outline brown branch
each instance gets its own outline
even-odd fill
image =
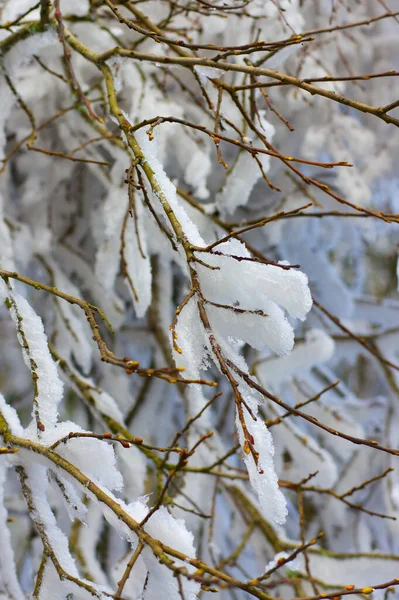
[[[71,52],[67,45],[65,34],[65,28],[60,7],[60,0],[54,0],[55,8],[55,16],[58,26],[58,32],[59,40],[63,47],[65,62],[70,79],[72,87],[86,108],[91,118],[94,119],[100,123],[104,122],[94,111],[89,100],[86,96],[77,80],[73,69],[71,57]]]
[[[51,0],[41,0],[40,3],[40,21],[43,28],[48,24],[50,20]]]

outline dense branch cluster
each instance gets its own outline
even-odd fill
[[[398,57],[399,10],[393,0],[41,0],[3,0],[0,4],[0,420],[0,600],[96,598],[121,600],[272,599],[336,600],[344,596],[394,597],[399,581],[399,427],[399,301],[397,289],[399,112]]]

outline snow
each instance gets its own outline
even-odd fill
[[[119,272],[120,264],[121,233],[124,217],[126,213],[128,202],[127,189],[124,187],[118,187],[115,185],[110,188],[108,196],[104,204],[103,212],[104,238],[102,243],[97,252],[95,270],[96,279],[101,281],[104,292],[108,297],[112,294],[116,278]]]
[[[242,383],[239,388],[243,398],[250,408],[256,420],[252,418],[245,407],[243,408],[245,423],[249,433],[253,438],[255,451],[259,453],[258,464],[256,464],[251,452],[246,453],[244,449],[245,438],[237,409],[236,416],[236,425],[240,444],[243,449],[244,461],[248,472],[251,485],[256,494],[265,517],[278,524],[284,524],[288,512],[285,498],[278,486],[278,478],[274,468],[274,447],[271,434],[264,423],[257,410],[257,401],[246,384]]]
[[[142,556],[140,554],[135,563],[134,568],[124,587],[124,595],[127,599],[131,598],[135,600],[141,598],[145,583],[148,571]],[[132,550],[117,563],[113,566],[112,573],[112,579],[115,587],[117,587],[118,583],[121,579],[125,571],[126,567],[134,552],[134,550]]]
[[[68,440],[64,443],[59,444],[56,448],[57,453],[75,466],[91,479],[106,487],[110,490],[115,489],[120,490],[123,486],[123,479],[116,467],[116,458],[113,446],[108,442],[94,438],[86,438],[76,437]],[[84,433],[89,433],[79,426],[68,421],[59,424],[54,428],[44,432],[41,438],[43,444],[50,446],[58,440],[63,438],[71,432]]]
[[[18,17],[30,8],[34,6],[35,2],[32,0],[15,0],[11,3],[6,3],[1,13],[1,23],[5,23],[8,21],[12,21]],[[37,18],[39,12],[36,8],[36,11],[32,11],[30,14],[30,18]]]
[[[42,581],[39,592],[38,600],[46,600],[50,597],[55,600],[65,600],[65,599],[70,591],[70,587],[66,581],[61,581],[52,562],[48,560],[44,570]]]
[[[63,299],[56,299],[57,309],[56,313],[58,326],[57,328],[58,334],[56,340],[56,347],[62,350],[64,357],[69,360],[71,353],[78,364],[82,369],[84,373],[88,373],[92,365],[92,350],[94,346],[88,338],[87,333],[88,323],[82,308],[75,305],[71,305]],[[61,270],[58,264],[47,259],[46,261],[52,271],[54,279],[54,285],[61,291],[74,297],[81,298],[82,296],[78,289]]]
[[[206,199],[209,197],[210,193],[207,187],[207,179],[212,167],[212,163],[209,155],[201,150],[195,150],[186,167],[184,175],[185,182],[194,189],[194,194],[197,199]]]
[[[261,316],[248,313],[244,314],[235,313],[231,310],[212,306],[207,307],[207,312],[213,331],[217,332],[218,336],[226,339],[229,336],[243,341],[257,349],[262,350],[268,347],[274,352],[280,355],[285,355],[289,353],[293,347],[294,341],[294,336],[292,327],[286,319],[282,310],[272,302],[268,302],[265,298],[259,301],[259,305],[261,309],[267,316]]]
[[[57,256],[63,269],[68,269],[67,276],[78,278],[81,289],[89,290],[93,297],[102,299],[99,304],[116,330],[119,329],[121,322],[123,318],[124,304],[120,298],[114,293],[109,295],[104,295],[103,290],[103,282],[96,279],[94,270],[91,267],[90,263],[85,260],[72,249],[65,246],[59,246],[57,249]]]
[[[107,579],[96,555],[97,544],[99,543],[103,529],[104,523],[102,512],[99,506],[94,503],[90,503],[89,506],[87,520],[87,526],[82,527],[80,531],[80,547],[83,555],[86,568],[88,572],[93,577],[95,582],[105,586],[108,584]]]
[[[147,473],[147,467],[146,460],[143,454],[136,446],[132,445],[128,450],[117,444],[115,450],[118,460],[118,466],[122,474],[124,480],[123,495],[127,502],[131,502],[138,497],[143,495]]]
[[[302,272],[292,269],[286,270],[276,266],[257,263],[249,260],[238,260],[233,257],[251,258],[244,245],[236,240],[230,240],[215,249],[222,254],[203,254],[204,259],[209,265],[218,267],[218,270],[212,270],[199,264],[197,268],[202,292],[206,300],[233,307],[229,309],[207,305],[207,311],[212,321],[212,326],[226,335],[240,339],[259,349],[266,346],[281,355],[288,354],[293,346],[293,329],[280,307],[284,308],[293,317],[304,320],[312,305],[307,276]],[[259,314],[234,312],[234,307],[246,311],[262,311],[265,315]],[[237,281],[249,282],[246,286],[237,286]]]
[[[174,519],[163,505],[151,516],[144,529],[154,538],[182,553],[190,557],[195,558],[194,537],[186,528],[183,520]],[[165,597],[169,600],[181,600],[178,583],[172,571],[158,561],[147,545],[142,552],[143,560],[150,573],[144,595],[144,600],[157,600],[161,597]],[[196,600],[200,589],[200,584],[192,580],[188,580],[182,576],[181,581],[185,600]],[[137,521],[141,521],[148,512],[148,508],[141,498],[127,508],[129,512]],[[174,559],[175,565],[183,567],[192,572],[196,569],[180,559]]]
[[[158,157],[157,139],[154,135],[154,140],[150,141],[145,131],[139,130],[135,136],[144,154],[146,161],[154,172],[154,177],[159,187],[159,191],[155,192],[159,200],[163,205],[163,197],[167,200],[181,226],[185,235],[190,242],[199,246],[204,246],[203,240],[199,233],[198,228],[188,216],[185,210],[179,202],[177,198],[176,189],[166,174],[164,169]]]
[[[100,390],[97,388],[92,388],[91,391],[91,395],[94,399],[96,408],[99,413],[107,416],[115,420],[119,423],[123,423],[124,419],[121,411],[114,398],[104,390]],[[93,384],[92,380],[87,380],[89,381]]]
[[[286,559],[290,556],[287,552],[283,551],[276,554],[274,558],[267,564],[265,568],[265,573],[277,566],[280,559]],[[287,563],[287,568],[292,571],[296,571],[300,570],[301,564],[302,563],[301,556],[300,556]]]
[[[0,248],[0,259],[2,267],[7,270],[13,270],[14,266],[13,251],[12,240],[9,228],[4,220],[4,196],[0,191],[0,238],[2,241]]]
[[[21,425],[17,412],[14,407],[6,402],[4,397],[0,392],[0,412],[3,416],[8,425],[10,432],[19,437],[23,437],[24,431]]]
[[[41,318],[36,314],[25,298],[16,292],[11,292],[12,301],[11,314],[17,328],[21,328],[24,337],[27,343],[27,348],[24,347],[24,340],[18,332],[18,339],[21,345],[25,364],[31,370],[34,363],[33,369],[37,376],[36,384],[38,389],[37,406],[40,419],[45,428],[53,428],[57,422],[58,414],[58,406],[62,399],[63,391],[63,385],[58,375],[57,367],[50,354],[47,343],[47,339]]]
[[[224,74],[224,70],[213,67],[210,67],[198,65],[194,66],[194,70],[197,74],[201,82],[201,84],[205,86],[209,83],[208,79],[216,79],[220,77]]]
[[[258,370],[262,375],[262,379],[268,383],[278,387],[284,381],[288,380],[294,376],[300,375],[304,376],[305,372],[313,367],[326,362],[331,358],[334,352],[335,346],[334,340],[325,332],[319,329],[312,329],[307,332],[303,343],[297,343],[292,352],[287,356],[280,358],[270,358],[259,365]]]
[[[185,378],[199,378],[200,370],[202,363],[205,350],[204,346],[206,341],[204,330],[199,317],[196,299],[194,295],[187,303],[182,310],[177,319],[177,324],[175,328],[175,336],[173,341],[173,332],[170,332],[171,344],[176,365],[185,369],[184,374]]]
[[[293,495],[278,486],[278,478],[296,482],[318,470],[310,484],[342,493],[396,464],[393,456],[347,442],[297,418],[287,417],[269,431],[263,422],[280,418],[286,411],[247,386],[239,372],[254,373],[262,386],[292,406],[310,399],[339,378],[339,384],[302,409],[332,429],[398,448],[396,370],[389,374],[365,348],[343,334],[312,305],[311,295],[359,336],[371,339],[382,356],[395,363],[399,361],[398,341],[397,254],[399,237],[397,225],[374,218],[335,217],[334,212],[350,210],[303,181],[280,160],[259,153],[262,168],[282,193],[269,188],[251,154],[236,144],[220,143],[227,169],[218,163],[212,136],[179,123],[157,123],[152,142],[145,126],[136,135],[154,177],[143,176],[153,210],[174,237],[178,252],[159,228],[139,189],[134,191],[137,220],[130,216],[125,170],[135,157],[114,139],[98,138],[82,111],[70,110],[41,130],[36,143],[43,148],[68,152],[91,139],[78,156],[110,161],[111,167],[72,162],[28,151],[25,144],[13,155],[0,178],[0,267],[46,282],[52,279],[40,262],[46,260],[58,288],[102,307],[114,327],[113,334],[97,319],[103,339],[115,356],[132,356],[144,368],[174,363],[183,368],[180,377],[217,379],[219,388],[199,385],[171,385],[158,378],[142,378],[101,360],[83,311],[28,285],[0,278],[0,336],[3,346],[0,382],[0,410],[14,435],[47,447],[70,432],[105,432],[107,417],[124,425],[150,445],[166,447],[217,391],[222,393],[178,441],[188,449],[210,430],[216,433],[199,446],[188,462],[192,469],[169,490],[180,507],[169,505],[154,514],[144,528],[157,539],[211,564],[230,555],[245,533],[247,519],[261,512],[280,541],[300,542],[297,506]],[[348,160],[354,167],[325,169],[320,165],[290,164],[354,203],[386,213],[398,214],[397,139],[390,126],[374,116],[343,110],[342,105],[260,76],[274,108],[296,129],[291,133],[257,88],[237,92],[261,136],[256,135],[224,88],[218,130],[232,140],[241,135],[248,147],[263,148],[262,135],[284,154],[322,162]],[[100,598],[109,581],[113,592],[139,540],[122,519],[76,480],[44,456],[21,448],[17,453],[0,456],[0,541],[0,597],[20,600],[31,595],[42,552],[40,537],[25,535],[32,522],[14,468],[20,464],[26,468],[40,519],[63,566],[72,574],[79,572],[67,547],[72,518],[81,518],[79,548]],[[302,78],[343,74],[386,73],[391,68],[397,39],[395,19],[387,18],[345,33],[320,34],[312,44],[290,36],[303,30],[370,19],[377,14],[370,3],[354,2],[350,16],[344,3],[321,0],[315,12],[312,0],[250,1],[243,11],[179,11],[171,15],[168,32],[200,46],[214,43],[217,48],[290,39],[285,48],[227,56],[232,65],[257,64]],[[312,576],[328,584],[372,585],[398,575],[399,522],[354,512],[335,498],[306,491],[312,510],[307,540],[323,529],[327,547],[309,549]],[[109,61],[122,112],[133,126],[158,115],[178,118],[214,132],[219,76],[230,86],[256,83],[248,74],[157,65],[147,60],[113,57]],[[4,79],[8,74],[39,125],[69,105],[66,85],[33,60],[37,53],[48,68],[63,74],[62,48],[53,24],[43,34],[30,34],[3,55],[0,76],[0,157],[31,132],[30,122]],[[154,464],[139,448],[91,439],[71,439],[54,450],[89,477],[121,509],[140,521],[156,501]],[[141,37],[99,11],[91,21],[88,0],[60,1],[63,14],[78,15],[66,24],[93,52],[134,44]],[[240,225],[305,205],[311,197],[315,205],[304,215],[279,219],[242,236],[268,258],[301,265],[299,270],[254,261],[245,246],[235,239],[195,256],[215,269],[187,260],[182,241],[205,247],[226,235],[223,218]],[[176,580],[147,547],[139,558],[123,594],[129,600],[181,600]],[[358,83],[325,81],[319,87],[355,96],[369,106],[383,106],[398,97],[398,77],[384,77]],[[255,530],[240,554],[234,576],[247,581],[273,566],[282,553]],[[397,471],[352,496],[368,509],[399,516],[399,477]],[[98,68],[71,49],[75,77],[112,134],[121,131],[103,107]],[[225,371],[212,350],[216,343],[256,421],[242,404],[245,422],[259,456],[248,453],[239,420],[235,439],[235,404]],[[39,599],[91,598],[91,594],[60,578],[49,559]],[[197,473],[226,454],[238,440],[242,447],[221,466],[224,475],[241,467],[243,497],[233,496],[228,479]],[[174,341],[169,328],[176,308],[190,289],[190,268],[197,274],[210,327],[205,327],[197,312],[201,294],[192,297],[177,317]],[[3,25],[21,15],[35,0],[2,2],[0,44],[21,27]],[[48,352],[46,335],[72,371],[61,371],[68,387],[64,397],[57,366]],[[141,3],[153,23],[167,23],[166,2]],[[39,377],[37,407],[45,431],[30,421],[33,395],[31,366]],[[13,319],[26,334],[29,348],[22,349],[28,370],[22,365],[21,350],[5,298],[14,302]],[[392,558],[329,555],[327,550],[372,553],[377,550]],[[185,599],[200,596],[198,583],[183,579]],[[149,39],[138,51],[164,53],[167,47]],[[34,32],[41,6],[23,19]],[[292,563],[280,571],[284,578],[296,567],[306,576],[304,565]],[[197,208],[175,193],[178,187],[191,193]],[[212,522],[184,509],[196,508],[207,515],[216,512]],[[284,599],[293,596],[288,585],[275,590]],[[240,591],[225,588],[220,595],[240,597]],[[123,422],[132,407],[136,408],[130,424]],[[310,584],[304,581],[304,595],[313,593]],[[199,50],[195,56],[223,53]],[[168,469],[178,456],[170,453]],[[101,562],[95,549],[101,542]],[[150,320],[145,315],[153,300]]]
[[[68,545],[68,539],[58,526],[55,516],[51,508],[46,495],[47,485],[47,468],[39,464],[34,464],[32,460],[28,460],[24,466],[24,470],[26,474],[26,479],[25,483],[29,491],[34,509],[33,514],[34,518],[43,529],[47,540],[56,555],[61,567],[73,577],[79,577],[79,575],[75,562],[70,553]]]
[[[369,586],[381,582],[389,581],[396,578],[398,569],[398,558],[394,557],[390,559],[386,558],[349,557],[344,555],[342,559],[326,556],[321,553],[317,554],[310,552],[310,567],[313,577],[318,578],[323,577],[324,580],[338,588],[342,585],[353,584],[357,587]]]
[[[222,214],[233,214],[236,209],[247,204],[253,189],[258,180],[263,176],[257,162],[250,152],[244,149],[240,149],[237,160],[232,165],[227,175],[225,183],[222,190],[216,196],[216,203]],[[270,143],[275,133],[275,128],[265,119],[265,111],[259,111],[260,130]],[[265,173],[268,173],[270,166],[270,156],[258,152],[257,157]],[[251,138],[248,138],[247,144],[253,145]]]
[[[49,559],[46,564],[42,581],[39,593],[38,600],[48,600],[49,597],[53,600],[63,600],[72,594],[74,598],[84,600],[91,600],[95,597],[104,600],[109,597],[110,589],[107,587],[102,587],[94,584],[80,577],[80,581],[89,585],[94,590],[94,594],[80,585],[66,579],[60,580],[59,576],[52,562]]]
[[[84,16],[88,13],[90,6],[89,0],[61,0],[60,4],[62,13],[72,14],[78,16]]]
[[[0,463],[0,532],[1,548],[0,575],[2,583],[8,595],[9,600],[24,600],[25,597],[20,586],[17,575],[14,553],[11,541],[11,535],[7,523],[7,511],[4,505],[4,494],[6,490],[7,467],[4,462],[4,457]]]
[[[278,354],[284,355],[291,351],[294,341],[293,328],[284,315],[283,307],[292,316],[303,320],[311,307],[312,303],[306,275],[299,271],[283,269],[277,266],[261,264],[236,258],[251,258],[243,243],[236,240],[230,240],[217,248],[219,254],[201,253],[206,263],[218,269],[210,269],[200,264],[196,266],[201,288],[205,301],[203,305],[210,323],[211,331],[205,331],[199,317],[197,305],[198,300],[194,295],[185,305],[178,316],[175,332],[171,334],[171,343],[176,364],[185,367],[184,377],[198,377],[207,360],[207,353],[221,370],[210,343],[210,334],[214,336],[224,356],[232,361],[247,374],[248,368],[243,358],[239,356],[240,340],[257,349],[269,348]],[[236,423],[240,443],[244,451],[244,459],[251,483],[265,516],[278,524],[284,523],[287,515],[286,501],[278,486],[278,479],[274,466],[274,447],[272,437],[258,413],[258,405],[262,398],[241,381],[238,386],[243,398],[252,411],[255,419],[243,408],[246,427],[254,442],[254,449],[260,456],[257,464],[251,452],[245,453],[245,438],[237,410]],[[245,280],[249,284],[244,288],[236,283]]]
[[[312,480],[313,485],[328,488],[334,486],[337,480],[338,471],[336,463],[331,452],[321,446],[318,440],[309,435],[304,436],[303,431],[297,423],[292,420],[286,419],[277,427],[273,428],[273,438],[275,445],[279,450],[275,457],[275,462],[276,468],[283,478],[287,477],[292,481],[299,481],[309,475],[309,473],[317,473]],[[286,450],[289,454],[292,460],[286,465],[284,459],[284,453]],[[283,411],[277,410],[276,417],[282,414]]]
[[[79,373],[70,365],[71,370],[79,379],[81,383],[89,388],[91,398],[94,402],[96,414],[103,415],[112,419],[121,424],[123,424],[124,420],[122,412],[114,397],[107,392],[96,385],[92,378],[84,377]],[[79,389],[75,384],[74,388],[79,394]]]
[[[254,157],[244,149],[240,151],[238,159],[227,176],[225,184],[221,192],[217,193],[216,200],[218,208],[224,214],[233,214],[238,207],[247,204],[253,188],[262,174]],[[266,167],[265,172],[267,172],[270,160],[267,155],[258,155],[262,165]]]
[[[76,518],[85,523],[87,512],[87,507],[82,501],[81,497],[78,493],[76,488],[73,483],[66,478],[57,473],[57,477],[53,477],[53,484],[55,488],[59,489],[61,495],[70,520],[73,522]]]
[[[68,539],[59,527],[48,500],[46,492],[47,486],[47,468],[39,464],[33,464],[30,459],[25,458],[21,461],[24,468],[23,478],[32,502],[33,512],[33,517],[40,531],[45,537],[47,543],[53,552],[59,565],[68,575],[78,579],[83,582],[90,585],[95,589],[97,588],[96,597],[104,598],[104,591],[110,592],[109,589],[99,587],[80,577],[75,561],[70,553]],[[42,598],[49,597],[45,595],[52,584],[51,598],[56,597],[56,592],[64,600],[66,593],[73,591],[75,597],[87,600],[93,597],[92,593],[75,583],[65,580],[61,583],[51,568],[50,573],[46,575],[44,585],[41,590]],[[65,591],[61,591],[64,587]]]
[[[58,43],[57,35],[54,30],[50,29],[47,31],[30,36],[26,39],[21,41],[10,49],[4,59],[4,65],[7,75],[13,80],[16,72],[22,65],[31,59],[33,55],[38,53],[41,49]],[[16,102],[16,98],[10,89],[4,77],[0,77],[0,103],[1,107],[0,116],[0,159],[5,158],[6,126],[13,107]],[[4,19],[6,15],[2,15]]]
[[[131,293],[133,303],[138,319],[144,316],[151,302],[151,291],[152,279],[151,266],[147,241],[147,236],[143,221],[144,219],[144,210],[141,197],[137,192],[135,202],[137,222],[134,217],[129,215],[127,220],[124,239],[125,245],[124,250],[124,254],[126,262],[126,268],[128,276],[132,282],[136,293]],[[128,288],[131,291],[130,285]]]

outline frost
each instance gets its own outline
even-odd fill
[[[177,365],[184,368],[187,377],[199,378],[199,374],[204,352],[204,347],[206,340],[199,317],[195,298],[191,298],[186,305],[179,316],[177,326],[175,330],[175,337],[171,339],[171,345],[173,349],[175,360]]]
[[[236,425],[241,446],[244,450],[243,454],[251,485],[257,495],[264,516],[278,524],[284,524],[288,512],[285,498],[278,486],[278,478],[274,468],[274,455],[275,451],[271,434],[258,413],[257,402],[246,388],[245,384],[240,386],[242,395],[252,411],[252,417],[244,407],[245,423],[249,433],[253,440],[253,446],[259,455],[256,463],[251,452],[246,452],[245,439],[241,422],[237,410],[236,415]]]
[[[265,572],[269,571],[278,565],[280,559],[286,559],[290,556],[287,552],[283,551],[278,553],[277,553],[273,559],[267,564],[265,568]],[[287,566],[290,570],[295,571],[299,570],[301,562],[298,558],[288,562]]]
[[[13,302],[11,309],[11,314],[17,327],[19,341],[23,350],[23,355],[26,366],[36,374],[37,396],[36,402],[40,420],[45,428],[53,428],[57,422],[58,414],[58,405],[62,399],[63,385],[59,378],[56,365],[51,356],[48,348],[46,335],[44,331],[42,320],[36,314],[25,298],[13,291],[11,295]]]
[[[208,79],[217,78],[221,77],[225,72],[221,69],[197,65],[194,68],[194,70],[197,74],[201,82],[204,86],[208,84]]]
[[[21,41],[6,54],[4,61],[4,67],[9,77],[13,78],[15,73],[23,64],[31,59],[32,55],[38,53],[41,49],[57,43],[57,37],[53,29],[45,32],[30,36],[26,39]],[[3,75],[1,75],[0,82],[0,104],[2,108],[0,114],[0,159],[3,159],[5,155],[6,129],[6,125],[16,100]]]
[[[305,371],[317,365],[328,361],[333,355],[335,346],[334,340],[322,330],[314,329],[307,332],[304,343],[297,344],[293,350],[288,356],[281,358],[270,358],[263,363],[259,368],[264,380],[278,387],[280,383],[297,375],[303,375]]]
[[[102,284],[104,290],[109,297],[113,290],[115,281],[119,271],[120,260],[121,234],[123,220],[127,210],[127,191],[123,188],[115,187],[111,187],[103,209],[104,233],[104,239],[97,253],[95,271],[96,277]]]
[[[168,512],[165,507],[161,507],[157,512],[153,514],[147,523],[145,528],[148,533],[168,546],[170,546],[192,558],[195,558],[194,537],[186,528],[183,520],[174,519]],[[144,600],[159,600],[163,595],[170,600],[180,600],[181,596],[177,580],[169,569],[158,561],[154,556],[150,548],[146,547],[142,554],[144,562],[150,573],[144,595]],[[196,600],[200,589],[198,582],[181,578],[184,597],[188,600]],[[128,507],[129,513],[138,521],[142,520],[149,510],[141,499]],[[176,566],[183,566],[190,572],[196,570],[181,559],[174,559]]]
[[[78,571],[74,560],[69,551],[67,538],[58,526],[54,515],[49,504],[46,493],[47,485],[47,470],[44,466],[36,464],[34,465],[30,464],[25,466],[26,475],[26,479],[25,483],[28,487],[34,508],[34,516],[44,529],[49,543],[56,553],[57,559],[64,570],[74,577],[79,577]]]
[[[106,577],[96,556],[96,548],[101,536],[104,523],[101,510],[99,506],[91,502],[88,512],[87,525],[81,529],[80,539],[81,547],[87,569],[97,583],[106,586],[108,582]]]
[[[275,352],[282,355],[287,354],[293,347],[293,329],[286,319],[280,306],[286,309],[290,315],[303,320],[311,307],[312,303],[306,275],[293,269],[286,270],[276,266],[261,264],[247,260],[250,256],[244,245],[237,241],[231,240],[219,246],[220,255],[206,255],[207,263],[220,269],[211,271],[202,265],[197,266],[204,296],[208,301],[230,306],[230,310],[211,305],[209,311],[213,326],[227,333],[227,328],[231,326],[230,335],[247,342],[257,348],[268,346]],[[244,278],[254,286],[237,286],[237,282]],[[234,307],[245,312],[234,312]]]
[[[51,2],[51,24],[39,24],[47,2],[12,0],[0,2],[0,158],[0,337],[3,349],[0,370],[0,596],[3,600],[93,598],[113,597],[139,542],[135,528],[156,504],[163,486],[169,483],[160,507],[143,526],[145,544],[120,595],[129,600],[192,600],[209,594],[200,583],[217,587],[224,600],[246,596],[248,585],[301,545],[301,518],[295,486],[304,480],[305,542],[324,530],[324,542],[307,550],[309,565],[299,557],[256,587],[284,600],[314,593],[307,567],[321,591],[386,582],[398,575],[399,527],[399,515],[399,477],[394,452],[399,447],[397,390],[399,382],[398,152],[398,136],[393,135],[398,108],[367,114],[369,107],[386,107],[399,96],[392,58],[396,56],[397,24],[383,2],[339,2],[303,0],[235,0],[227,7],[188,0],[114,4],[130,22],[130,27],[97,2],[59,0],[76,83],[70,80]],[[113,330],[95,313],[97,328],[93,333],[83,309],[41,289],[45,283],[104,310]],[[305,80],[333,94],[328,97],[300,89]],[[76,82],[102,122],[94,120],[84,106]],[[274,70],[297,78],[295,86],[277,80]],[[143,440],[130,445],[113,435],[128,433]],[[27,143],[32,130],[31,111],[37,128],[34,152]],[[176,550],[179,560],[166,550],[159,561],[159,542]],[[169,45],[154,39],[160,30],[174,42]],[[173,471],[186,450],[186,466]],[[211,568],[198,569],[196,554]],[[139,363],[137,370],[126,368],[129,358]],[[149,36],[134,30],[137,25],[155,33]],[[325,167],[346,160],[353,166]],[[288,415],[294,406],[306,417]],[[92,53],[101,53],[104,60],[92,62]],[[345,94],[344,106],[333,93]],[[172,569],[184,568],[180,579]]]
[[[116,459],[114,450],[112,446],[106,442],[93,438],[75,437],[63,442],[57,446],[57,453],[73,464],[77,466],[85,475],[111,490],[116,489],[120,490],[123,485],[122,475],[116,470]],[[70,432],[83,433],[89,433],[75,424],[67,421],[57,425],[57,427],[49,431],[45,431],[41,438],[43,443],[49,446],[53,444],[57,441],[67,436]]]
[[[143,495],[145,481],[147,474],[146,462],[144,456],[136,446],[132,446],[127,450],[118,444],[115,449],[118,459],[118,466],[122,474],[124,481],[123,495],[128,502],[132,502],[136,498]]]
[[[20,420],[16,411],[10,404],[6,403],[4,396],[0,392],[0,411],[3,416],[8,424],[11,432],[16,436],[23,437],[23,433],[24,431],[21,425]]]
[[[0,192],[0,238],[2,241],[0,248],[0,258],[1,264],[3,268],[12,270],[14,266],[13,251],[10,232],[9,228],[4,220],[4,197]]]
[[[57,302],[57,316],[58,326],[57,347],[62,349],[63,353],[69,355],[65,350],[69,348],[75,359],[85,373],[89,372],[92,364],[92,345],[86,335],[87,321],[81,308],[70,304],[62,300]],[[55,286],[67,294],[79,298],[81,295],[76,286],[72,284],[56,263],[47,261],[52,270]]]
[[[248,152],[240,149],[238,158],[231,168],[227,176],[223,189],[216,196],[216,203],[220,211],[224,213],[233,214],[238,207],[246,205],[250,197],[252,191],[256,183],[262,176],[261,170],[255,158]],[[270,143],[275,133],[275,129],[264,117],[266,111],[259,111],[261,128],[263,134]],[[256,154],[265,174],[269,171],[270,165],[270,156],[263,154]],[[247,143],[252,144],[252,140],[249,139]]]
[[[154,172],[154,175],[161,191],[161,197],[159,199],[163,204],[162,197],[164,197],[172,208],[176,217],[179,221],[187,238],[194,244],[199,246],[203,245],[203,241],[200,235],[197,227],[188,216],[185,210],[178,200],[175,187],[167,176],[162,165],[158,159],[157,144],[156,138],[151,142],[146,134],[141,130],[136,133],[137,140],[141,147],[147,161]]]
[[[4,496],[7,472],[7,468],[4,463],[0,463],[0,529],[1,549],[0,572],[1,580],[10,600],[23,600],[25,596],[22,591],[17,576],[14,553],[11,542],[11,537],[10,532],[7,526],[7,511],[4,506]]]
[[[87,512],[87,508],[81,499],[74,485],[67,479],[58,474],[54,479],[54,487],[58,487],[62,496],[66,510],[72,523],[77,518],[84,523]]]
[[[88,0],[61,0],[61,8],[62,12],[67,12],[68,14],[72,14],[78,16],[82,16],[86,15],[89,9],[90,5]]]
[[[144,217],[144,212],[141,197],[135,204],[136,215],[129,215],[126,223],[126,227],[124,235],[124,255],[126,263],[126,278],[129,282],[129,288],[132,293],[132,299],[138,319],[143,317],[151,301],[151,286],[152,282],[151,267],[146,231],[143,223]]]
[[[208,154],[198,149],[193,155],[186,168],[184,176],[186,183],[194,188],[195,194],[199,199],[205,199],[209,197],[209,191],[206,184],[206,180],[211,170],[212,164]]]

